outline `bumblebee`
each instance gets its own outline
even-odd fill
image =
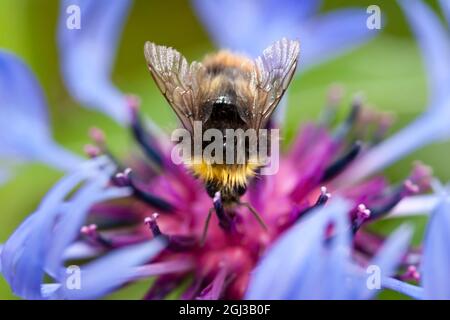
[[[299,42],[283,38],[265,49],[259,57],[253,60],[245,56],[227,51],[221,51],[207,56],[200,62],[195,61],[189,64],[184,56],[174,49],[149,42],[145,44],[145,56],[151,75],[162,93],[186,129],[193,135],[195,121],[200,121],[204,130],[213,128],[221,131],[225,137],[227,129],[252,129],[258,132],[267,125],[269,118],[279,103],[295,72],[299,54]],[[207,192],[214,200],[214,205],[221,224],[225,228],[227,219],[222,207],[228,208],[241,203],[240,198],[245,192],[249,181],[256,173],[261,164],[256,161],[247,161],[237,164],[214,163],[205,158],[197,162],[187,164],[192,173],[203,181]],[[255,215],[262,224],[262,222],[256,212],[249,204],[245,204]],[[211,214],[211,209],[207,221]]]

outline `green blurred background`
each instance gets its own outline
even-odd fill
[[[374,40],[352,52],[314,68],[294,80],[290,92],[288,117],[284,133],[288,142],[303,121],[316,119],[324,104],[327,89],[331,83],[342,83],[346,90],[345,103],[340,111],[342,118],[348,110],[348,103],[355,92],[363,92],[368,102],[379,109],[396,113],[396,122],[392,131],[402,128],[425,108],[427,99],[426,79],[420,55],[405,19],[395,1],[356,0],[336,1],[325,0],[322,11],[353,5],[365,8],[373,4],[379,5],[386,24],[379,36]],[[100,127],[106,132],[108,141],[114,152],[124,154],[131,143],[130,133],[102,114],[83,108],[71,99],[63,86],[58,66],[58,57],[55,39],[59,8],[59,0],[0,0],[0,47],[12,51],[25,60],[37,76],[46,94],[54,137],[61,144],[81,155],[84,144],[88,142],[87,131],[93,125]],[[113,76],[114,81],[123,92],[138,94],[142,100],[142,110],[165,130],[176,126],[176,119],[150,79],[143,57],[143,45],[146,40],[175,47],[185,54],[188,59],[198,59],[215,48],[187,1],[152,1],[136,0],[129,16],[120,44]],[[6,239],[27,215],[33,212],[46,192],[62,174],[39,163],[20,166],[15,176],[6,184],[0,187],[0,243]],[[413,160],[418,159],[432,166],[436,176],[446,182],[450,177],[448,162],[450,154],[449,142],[427,147],[418,151],[387,169],[386,173],[393,182],[399,181],[407,176]],[[139,298],[148,286],[148,280],[114,294],[114,298]],[[387,233],[400,223],[397,218],[379,223],[374,227],[379,231]],[[414,241],[419,244],[422,235],[425,218],[413,218],[417,230]],[[0,276],[0,299],[14,298],[4,280]],[[381,298],[399,297],[391,293],[384,293]],[[435,1],[430,1],[433,7],[437,8]]]

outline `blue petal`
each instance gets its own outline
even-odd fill
[[[263,49],[275,41],[283,37],[289,37],[299,24],[315,13],[320,5],[320,1],[299,1],[287,0],[283,1],[267,0],[260,1],[252,0],[248,1],[226,0],[213,1],[203,0],[193,0],[194,8],[213,39],[219,47],[229,49],[248,54],[255,57],[261,53]],[[279,34],[274,34],[276,29]]]
[[[41,285],[41,292],[42,298],[46,299],[50,299],[61,286],[62,285],[55,283],[51,283],[53,284],[45,284]]]
[[[448,24],[450,28],[450,2],[447,0],[439,0],[440,3],[445,16]]]
[[[2,273],[2,262],[1,260],[3,248],[3,244],[0,244],[0,273]]]
[[[429,6],[420,0],[401,0],[399,3],[404,11],[413,29],[422,52],[427,71],[431,94],[431,107],[436,107],[435,102],[447,95],[450,90],[450,33],[445,28],[438,17]]]
[[[1,256],[2,264],[2,272],[5,278],[10,285],[13,292],[19,296],[31,299],[41,299],[41,286],[44,275],[44,270],[47,264],[52,265],[53,260],[48,261],[46,256],[51,250],[53,246],[58,245],[54,240],[55,238],[59,241],[65,240],[53,236],[54,232],[61,230],[60,225],[56,223],[60,218],[64,210],[65,200],[72,191],[84,180],[88,178],[93,180],[85,187],[81,187],[77,194],[88,188],[94,194],[96,190],[91,185],[98,186],[98,183],[104,182],[102,175],[109,177],[111,172],[101,172],[109,160],[102,157],[85,162],[78,169],[61,179],[44,198],[37,211],[25,220],[4,245]],[[56,260],[61,262],[62,258]],[[97,177],[99,181],[96,185]]]
[[[412,234],[412,228],[408,225],[402,225],[388,238],[381,249],[371,261],[370,264],[378,267],[381,272],[381,277],[386,278],[392,276],[401,262],[408,248]],[[362,290],[356,294],[359,299],[368,299],[373,297],[378,292],[375,290],[369,290],[366,284],[366,281],[363,281],[364,286],[359,288]]]
[[[67,170],[72,168],[79,163],[80,159],[76,156],[62,148],[53,141],[50,133],[46,102],[42,91],[34,76],[23,62],[11,53],[0,50],[0,157],[11,160],[26,160],[41,161],[60,169]]]
[[[395,271],[398,265],[401,261],[407,251],[413,232],[412,226],[407,225],[402,225],[387,239],[383,246],[373,259],[371,260],[371,264],[379,266],[382,272],[383,276],[391,276]]]
[[[63,285],[55,293],[56,295],[52,298],[65,299],[92,299],[101,297],[110,292],[114,289],[132,279],[134,275],[133,267],[136,267],[156,256],[166,245],[166,241],[158,238],[148,242],[127,247],[113,252],[102,258],[81,267],[81,282],[79,290],[70,289]]]
[[[347,214],[349,206],[341,200],[335,200],[331,205],[312,213],[309,217],[295,226],[278,240],[263,259],[252,277],[246,297],[250,299],[370,299],[377,291],[369,290],[366,283],[367,279],[367,274],[353,262],[350,253],[351,247]],[[383,277],[393,274],[407,249],[412,232],[410,228],[402,225],[387,241],[383,247],[370,264],[379,266]],[[335,236],[328,241],[324,243],[323,239],[324,231],[330,223],[333,223]]]
[[[366,26],[368,16],[365,10],[361,9],[352,8],[350,9],[337,10],[319,16],[305,22],[302,27],[297,28],[298,36],[301,43],[301,52],[300,67],[305,69],[334,57],[342,54],[362,44],[378,33],[378,29],[370,30]]]
[[[219,47],[241,52],[254,56],[258,55],[264,46],[256,36],[261,23],[261,17],[264,13],[265,6],[260,4],[255,1],[245,1],[227,0],[221,1],[193,0],[194,8],[202,21],[205,25],[213,40]],[[248,41],[252,36],[256,38],[252,42]]]
[[[342,231],[347,222],[348,205],[341,200],[337,199],[324,208],[317,210],[294,226],[288,231],[273,245],[257,267],[252,276],[246,296],[247,299],[320,299],[341,298],[344,293],[343,289],[345,281],[343,275],[346,261],[349,253],[348,227],[347,232],[339,232],[339,235],[328,248],[324,243],[325,230],[330,222],[334,222],[338,230]]]
[[[102,248],[94,247],[90,245],[84,241],[79,241],[75,242],[65,249],[64,254],[62,258],[64,261],[69,260],[79,260],[93,258],[99,255],[100,254],[104,251]]]
[[[367,13],[363,10],[357,9],[340,10],[331,12],[324,15],[313,17],[320,5],[320,1],[292,1],[288,0],[280,1],[269,0],[265,1],[238,1],[234,0],[220,1],[194,0],[194,7],[202,21],[206,26],[216,44],[220,47],[246,53],[254,57],[259,55],[264,48],[283,37],[299,39],[301,44],[301,57],[300,69],[305,69],[315,64],[338,55],[368,40],[378,32],[366,28]]]
[[[425,298],[432,299],[450,299],[450,279],[449,275],[450,265],[450,253],[449,249],[450,241],[450,200],[445,197],[433,212],[427,226],[423,249],[422,272],[422,276]]]
[[[5,244],[2,255],[3,274],[10,285],[14,293],[22,297],[32,299],[36,299],[40,298],[40,286],[44,275],[45,255],[51,243],[51,231],[62,204],[67,196],[86,176],[88,170],[78,170],[60,180],[44,198],[38,210],[25,221],[13,234]],[[88,168],[85,164],[83,169]]]
[[[66,248],[78,237],[79,231],[83,224],[91,206],[99,202],[111,199],[125,197],[130,195],[129,189],[123,188],[110,188],[102,190],[109,179],[109,176],[105,176],[99,177],[94,181],[87,185],[75,195],[66,208],[58,223],[53,235],[53,244],[47,254],[47,269],[53,274],[57,274],[63,266]]]
[[[119,0],[115,1],[101,0],[67,0],[61,2],[61,9],[58,35],[61,66],[64,80],[71,94],[75,99],[89,107],[99,110],[107,114],[120,123],[126,123],[129,119],[129,114],[124,96],[112,83],[110,78],[119,38],[131,4],[131,0]],[[72,5],[76,5],[80,8],[81,16],[81,29],[68,29],[67,20],[71,15],[65,11]]]
[[[346,299],[350,298],[348,294],[349,292],[346,283],[347,278],[351,261],[351,248],[350,227],[348,219],[348,207],[342,202],[339,207],[335,208],[331,213],[329,220],[324,227],[333,222],[334,236],[326,242],[326,247],[322,249],[322,259],[319,264],[318,268],[314,269],[313,276],[310,281],[309,290],[307,286],[301,290],[303,297],[298,297],[301,299]],[[327,288],[316,285],[322,281],[324,281],[328,284]],[[308,291],[316,294],[310,297]]]
[[[19,226],[9,238],[6,243],[2,245],[2,253],[0,257],[2,268],[2,273],[8,283],[12,283],[14,279],[14,271],[15,255],[20,256],[19,252],[22,248],[26,238],[28,237],[32,228],[32,221],[35,216],[31,215]]]
[[[440,199],[440,195],[430,194],[424,194],[426,195],[409,196],[400,201],[398,205],[396,205],[390,214],[385,218],[393,218],[405,216],[420,215],[425,215],[432,211],[438,203]]]
[[[415,299],[423,299],[423,288],[398,280],[397,279],[388,277],[389,278],[383,278],[382,282],[382,286],[387,289],[390,289],[411,297]]]

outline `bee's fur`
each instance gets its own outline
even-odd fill
[[[244,56],[234,54],[228,51],[219,51],[218,53],[209,55],[203,60],[203,64],[206,68],[207,76],[203,79],[205,83],[203,88],[209,90],[208,96],[216,97],[214,100],[205,102],[204,108],[212,108],[210,115],[203,125],[205,130],[212,128],[221,130],[225,137],[225,129],[241,129],[245,130],[249,128],[246,122],[240,115],[240,107],[238,97],[251,97],[252,93],[248,88],[248,82],[253,65],[251,60]],[[194,164],[189,166],[194,175],[202,179],[209,188],[210,195],[213,196],[214,191],[221,191],[222,202],[226,203],[236,202],[245,190],[249,179],[254,176],[259,166],[254,162],[247,162],[243,164],[219,164],[209,163],[206,159],[202,159],[199,164]]]
[[[257,132],[267,124],[268,119],[283,95],[296,69],[300,43],[283,38],[264,50],[261,56],[254,60],[245,56],[226,51],[221,51],[207,56],[200,62],[189,64],[179,52],[173,49],[148,42],[145,47],[145,54],[151,75],[184,126],[192,133],[195,121],[201,121],[203,130],[214,129],[220,130],[226,140],[226,129],[253,129]],[[203,157],[200,162],[187,163],[193,174],[203,180],[209,195],[213,198],[218,191],[225,206],[239,202],[239,198],[244,194],[249,179],[254,176],[260,165],[258,159],[248,159],[249,144],[245,143],[245,162],[238,164],[218,164]],[[203,143],[203,151],[208,143]]]

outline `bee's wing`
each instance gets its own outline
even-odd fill
[[[254,60],[255,67],[252,73],[250,84],[252,88],[254,97],[250,107],[251,121],[251,126],[256,129],[262,128],[266,123],[268,119],[281,99],[291,80],[295,71],[299,54],[299,42],[290,40],[283,38],[270,46],[264,50],[262,55]]]
[[[148,66],[152,76],[161,91],[181,121],[184,127],[192,132],[195,120],[199,118],[198,100],[200,82],[199,84],[200,74],[204,68],[201,63],[193,62],[190,66],[185,57],[173,48],[155,45],[154,43],[146,42],[144,51]]]

